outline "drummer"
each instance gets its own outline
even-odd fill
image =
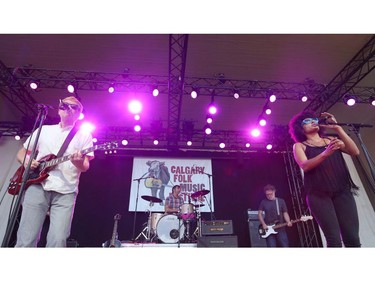
[[[184,200],[182,196],[180,195],[181,189],[180,185],[174,185],[172,188],[172,193],[166,198],[165,203],[165,212],[168,213],[179,213],[180,209],[180,206],[184,204]]]

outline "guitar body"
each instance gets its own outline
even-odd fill
[[[151,188],[154,187],[159,188],[163,185],[161,180],[159,179],[154,178],[150,177],[146,179],[144,183],[147,188]]]
[[[269,225],[267,230],[264,230],[262,226],[263,225],[259,225],[258,231],[260,236],[263,238],[266,238],[272,234],[277,234],[277,233],[274,228],[277,225],[275,224],[271,225]]]
[[[50,154],[40,159],[39,162],[40,162],[39,169],[31,170],[30,171],[28,178],[26,181],[25,188],[29,187],[30,185],[39,183],[43,181],[49,176],[47,172],[51,169],[51,167],[43,168],[45,162],[50,161],[56,158],[56,156],[52,154]],[[20,166],[15,173],[11,179],[8,188],[8,193],[13,195],[17,195],[19,193],[21,186],[23,177],[25,170],[24,166]]]

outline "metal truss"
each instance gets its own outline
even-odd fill
[[[296,163],[293,156],[293,152],[291,151],[292,143],[286,143],[284,155],[283,153],[287,177],[291,195],[294,213],[294,218],[299,218],[306,215],[311,215],[308,208],[305,203],[304,197],[302,192],[303,180],[300,168]],[[299,235],[301,247],[321,247],[320,239],[320,235],[316,228],[317,228],[313,220],[309,220],[296,225]]]
[[[13,73],[15,80],[25,88],[28,87],[31,81],[37,81],[39,89],[47,88],[56,89],[65,89],[69,83],[73,83],[77,90],[86,90],[107,92],[110,86],[114,86],[116,92],[140,92],[151,93],[156,86],[161,94],[169,94],[169,76],[146,75],[142,75],[126,73],[109,73],[77,71],[44,69],[24,67],[16,69],[8,68],[8,72]],[[271,93],[277,94],[278,99],[291,100],[300,100],[302,95],[306,95],[310,100],[321,99],[321,93],[326,91],[326,85],[308,82],[304,83],[291,83],[271,81],[240,80],[217,78],[201,78],[185,77],[182,91],[183,95],[190,95],[192,89],[198,90],[198,95],[211,96],[216,96],[233,98],[234,93],[238,93],[240,98],[268,98]],[[375,94],[375,87],[351,87],[351,93],[357,97],[359,103],[368,103],[370,97]],[[175,98],[173,106],[170,105],[173,114],[177,114],[179,102]],[[174,81],[177,90],[180,86],[179,82]],[[176,97],[181,98],[179,93]],[[312,101],[309,106],[313,106]]]
[[[28,87],[20,80],[14,74],[15,69],[8,69],[0,60],[0,93],[7,99],[22,113],[23,117],[28,118],[34,118],[37,114],[37,108],[35,107],[36,101],[32,97],[28,91]]]
[[[182,99],[183,95],[185,74],[186,60],[188,40],[188,35],[169,35],[169,76],[168,80],[169,84],[168,95],[168,126],[167,135],[168,145],[170,148],[177,147],[179,139],[180,133],[180,119],[181,115]]]
[[[359,98],[359,102],[369,102],[369,98],[374,95],[374,89],[367,88],[368,91],[361,92],[361,95],[357,95],[358,89],[354,88],[359,82],[375,68],[375,36],[373,36],[365,45],[351,60],[331,81],[327,86],[305,109],[308,110],[323,112],[329,109],[337,102],[344,97],[345,94],[349,94],[354,95]]]

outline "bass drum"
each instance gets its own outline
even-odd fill
[[[156,230],[157,236],[162,242],[167,243],[176,243],[181,239],[183,238],[185,230],[185,227],[183,223],[183,220],[179,220],[177,215],[171,214],[167,214],[160,218],[157,224]]]

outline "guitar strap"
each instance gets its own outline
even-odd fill
[[[278,217],[280,217],[280,212],[279,207],[278,198],[276,198],[276,205]]]
[[[69,133],[56,156],[56,158],[58,158],[62,156],[67,148],[67,147],[74,136],[78,130],[78,126],[74,126]]]

